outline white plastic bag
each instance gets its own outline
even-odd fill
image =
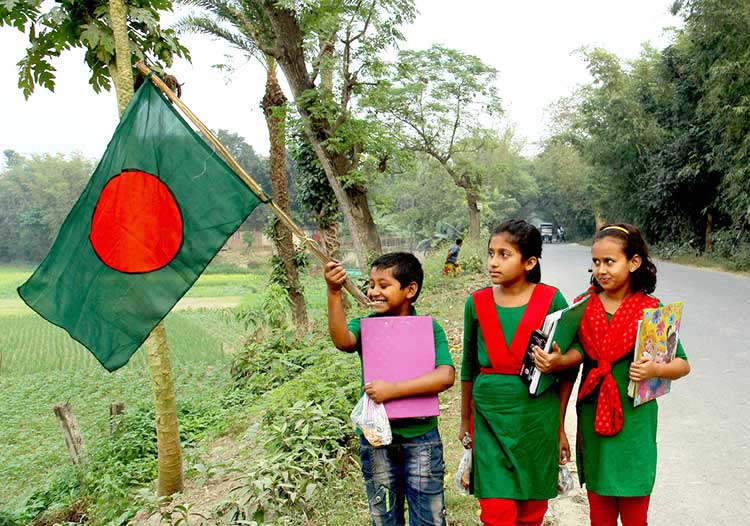
[[[389,421],[383,404],[375,402],[365,393],[356,404],[350,415],[351,420],[354,425],[360,429],[365,437],[372,446],[377,447],[391,444],[392,439],[392,435]]]
[[[560,463],[559,467],[558,486],[558,494],[563,495],[568,492],[574,488],[574,480],[569,470],[566,465]]]
[[[469,490],[471,473],[473,460],[473,451],[470,447],[469,449],[464,449],[464,453],[456,473],[455,483],[458,490],[461,495],[469,495]]]

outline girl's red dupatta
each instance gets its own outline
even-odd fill
[[[586,353],[597,362],[597,366],[589,372],[579,391],[578,400],[588,396],[601,384],[597,401],[594,430],[598,434],[604,436],[614,436],[623,428],[623,413],[617,384],[611,373],[612,364],[632,351],[635,347],[638,325],[638,321],[642,319],[643,309],[658,307],[659,301],[655,298],[638,292],[626,298],[609,321],[604,306],[596,293],[589,291],[591,297],[586,306],[578,334]]]

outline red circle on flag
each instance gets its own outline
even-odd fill
[[[183,240],[183,224],[180,210],[169,188],[155,176],[143,171],[124,171],[110,180],[102,190],[94,212],[89,239],[97,256],[108,266],[123,273],[144,273],[160,269],[170,263],[179,251]]]

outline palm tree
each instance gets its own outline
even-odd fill
[[[270,157],[269,161],[273,200],[286,214],[290,216],[290,206],[286,167],[286,141],[284,127],[287,104],[287,100],[277,80],[275,59],[265,55],[259,50],[255,43],[257,27],[267,23],[260,11],[254,10],[251,4],[240,5],[230,1],[220,0],[183,0],[182,3],[199,7],[203,13],[190,15],[181,19],[176,26],[179,33],[189,32],[205,34],[222,40],[244,53],[247,59],[258,59],[267,71],[266,90],[261,104],[269,131],[270,149]],[[286,286],[295,324],[299,327],[307,326],[307,313],[299,277],[299,271],[295,257],[295,247],[291,231],[276,218],[273,225],[274,241],[277,252],[286,272]]]

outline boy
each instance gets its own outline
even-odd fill
[[[360,434],[360,455],[372,523],[378,526],[393,526],[404,524],[404,502],[408,502],[410,526],[442,526],[446,525],[443,488],[444,476],[443,447],[437,427],[437,417],[390,420],[393,438],[391,445],[374,448]],[[413,305],[421,292],[423,277],[422,265],[412,253],[395,252],[381,256],[372,263],[368,293],[374,313],[369,316],[404,316],[417,315]],[[436,366],[433,371],[409,380],[397,382],[374,380],[364,385],[363,390],[375,402],[382,403],[392,399],[422,395],[436,395],[454,384],[454,370],[444,330],[433,320]],[[342,351],[361,353],[360,330],[360,319],[354,319],[347,324],[342,298],[342,288],[346,278],[346,272],[339,262],[330,262],[326,265],[325,276],[328,288],[329,333],[335,346]]]
[[[452,272],[456,275],[461,272],[460,266],[457,260],[463,241],[461,238],[458,238],[453,246],[449,249],[444,268],[444,275],[447,276]]]

